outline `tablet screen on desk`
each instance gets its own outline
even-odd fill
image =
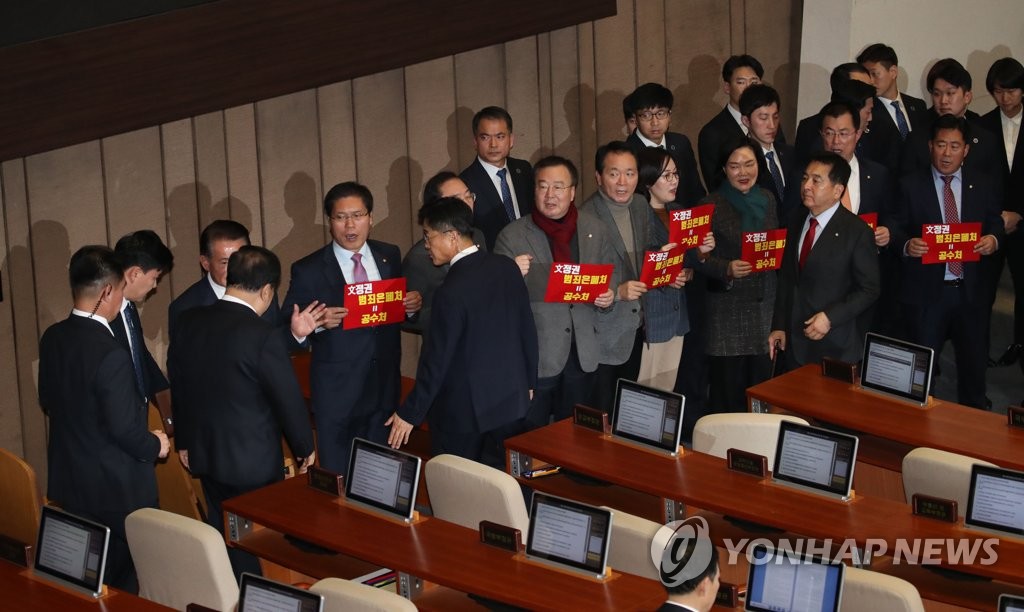
[[[1024,535],[1024,473],[1006,469],[975,464],[972,469],[967,511],[965,515],[965,525],[969,527],[977,527],[1005,532],[1020,536]]]
[[[863,388],[888,394],[924,405],[927,401],[930,390],[932,366],[934,357],[933,349],[872,333],[866,334],[862,369],[861,384]]]
[[[34,567],[34,571],[47,577],[97,596],[101,594],[110,530],[106,526],[90,521],[49,506],[43,506],[42,511]]]
[[[998,612],[1024,612],[1024,596],[1016,596],[1008,594],[1003,594],[999,596]]]
[[[419,457],[362,439],[353,440],[348,475],[345,479],[345,491],[346,499],[396,516],[407,521],[412,520],[417,492],[421,462]]]
[[[678,453],[684,403],[684,399],[682,395],[649,387],[621,378],[618,382],[612,424],[612,435],[673,454]]]
[[[763,546],[752,549],[744,610],[758,612],[834,612],[839,610],[845,567],[842,563],[831,564],[787,551],[775,551]]]
[[[241,577],[238,608],[236,612],[323,612],[323,596],[306,590],[281,583],[248,573],[243,573]]]
[[[605,573],[612,525],[613,513],[610,509],[597,507],[542,493],[534,492],[532,501],[526,551],[528,557],[563,566],[597,577],[603,577]]]
[[[851,489],[858,444],[858,439],[854,436],[788,421],[781,421],[773,471],[773,479],[842,497],[848,497]]]

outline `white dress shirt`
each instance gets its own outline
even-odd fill
[[[350,284],[354,282],[354,264],[352,258],[353,252],[343,248],[335,242],[332,242],[334,254],[341,268],[346,283]],[[358,251],[362,256],[361,262],[366,272],[368,281],[377,281],[382,279],[380,273],[368,244],[366,241]]]
[[[500,179],[497,173],[503,168],[495,166],[478,157],[477,159],[488,174],[500,198],[502,192]],[[505,176],[508,183],[514,210],[517,219],[521,217],[521,210],[518,204],[516,193],[513,183],[512,172],[507,163],[504,167],[507,171]]]

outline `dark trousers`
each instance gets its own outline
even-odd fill
[[[317,431],[318,463],[321,468],[343,475],[347,474],[352,442],[355,438],[362,438],[381,444],[386,444],[389,429],[383,425],[391,414],[377,412],[350,416],[315,413],[314,417]]]
[[[706,353],[707,333],[707,279],[701,274],[697,274],[695,278],[685,286],[687,301],[687,310],[690,322],[690,330],[686,335],[674,390],[686,397],[682,429],[682,440],[691,440],[693,427],[699,418],[714,411],[714,407],[708,404],[709,366]]]
[[[487,432],[452,432],[439,429],[432,424],[430,431],[431,437],[431,452],[434,457],[442,454],[451,454],[466,458],[505,472],[505,450],[504,443],[507,438],[517,435],[527,430],[524,420],[517,420]]]
[[[964,405],[986,409],[986,384],[985,379],[989,342],[987,336],[991,311],[991,304],[984,295],[969,296],[964,286],[943,285],[940,299],[921,305],[906,305],[905,317],[914,342],[930,347],[935,351],[936,362],[947,338],[953,342],[957,375],[957,402]]]
[[[595,374],[585,372],[581,369],[576,344],[573,340],[567,360],[562,372],[554,376],[539,379],[525,420],[524,429],[531,430],[548,425],[552,420],[557,421],[572,416],[573,407],[577,404],[591,405],[591,398],[593,394],[593,382]]]
[[[207,523],[216,529],[222,536],[225,532],[222,502],[247,492],[252,488],[242,488],[218,482],[208,478],[202,477],[201,482],[208,506]],[[258,558],[248,552],[232,547],[228,547],[227,552],[236,580],[240,580],[241,574],[245,572],[262,575],[261,567]]]
[[[611,414],[614,403],[618,380],[622,379],[636,381],[638,377],[641,363],[643,340],[643,329],[637,329],[633,345],[629,358],[624,363],[617,365],[600,364],[595,373],[595,379],[593,387],[592,405],[604,412]]]
[[[1013,325],[1013,337],[1009,343],[1024,343],[1024,236],[1019,231],[1005,237],[998,250],[987,259],[989,265],[985,268],[988,274],[989,298],[990,303],[994,303],[1005,262],[1009,269],[1012,281],[1014,294]]]
[[[110,529],[110,537],[104,577],[104,583],[112,587],[134,594],[138,594],[139,588],[137,576],[127,541],[125,526],[125,520],[130,512],[122,512],[104,511],[94,512],[71,507],[65,507],[66,511],[70,513],[106,526]],[[151,507],[156,507],[155,502]]]
[[[746,389],[769,379],[771,368],[771,361],[766,353],[759,355],[721,356],[708,356],[710,389],[708,407],[710,412],[716,413],[735,412],[747,412]]]

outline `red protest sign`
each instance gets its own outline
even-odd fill
[[[973,247],[981,239],[981,222],[955,224],[923,224],[922,229],[922,238],[928,246],[928,250],[922,257],[922,264],[945,264],[952,261],[960,261],[964,262],[980,260],[980,253],[974,251]]]
[[[858,215],[873,231],[877,229],[878,225],[878,212],[872,213],[866,213]]]
[[[675,243],[684,249],[695,248],[701,245],[706,235],[711,232],[711,221],[714,210],[714,204],[708,204],[685,210],[669,211],[669,242]]]
[[[783,254],[786,242],[786,229],[776,229],[762,232],[743,232],[743,238],[741,259],[753,265],[753,272],[762,272],[781,268]]]
[[[668,251],[649,251],[645,253],[643,265],[639,280],[652,289],[670,285],[683,269],[684,247],[678,246]]]
[[[347,285],[343,306],[349,310],[343,321],[343,329],[352,329],[404,322],[405,310],[402,301],[405,295],[406,287],[405,277]]]
[[[557,263],[552,264],[545,296],[545,302],[568,303],[592,303],[600,295],[608,290],[614,268],[613,264],[583,264]]]

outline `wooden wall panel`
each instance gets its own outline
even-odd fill
[[[442,58],[408,67],[404,70],[405,98],[405,114],[407,122],[407,135],[408,155],[411,159],[420,160],[421,182],[410,184],[412,204],[408,215],[413,226],[411,239],[415,239],[417,232],[416,218],[422,198],[423,183],[440,170],[459,172],[462,168],[458,165],[460,140],[456,122],[455,77],[453,58]]]
[[[637,83],[655,82],[663,84],[667,82],[666,58],[666,37],[665,8],[666,0],[635,0],[636,73]]]
[[[193,134],[195,153],[195,170],[197,189],[198,220],[200,229],[217,219],[226,219],[231,218],[227,172],[227,156],[224,129],[224,115],[223,110],[195,117],[193,121]],[[234,218],[247,227],[251,227],[252,222],[251,215],[243,215]]]
[[[6,393],[0,394],[0,447],[7,448],[20,456],[25,452],[22,440],[22,412],[19,400],[20,391],[19,386],[15,338],[14,311],[11,299],[11,280],[10,258],[11,248],[6,231],[0,231],[0,250],[4,255],[0,260],[0,290],[6,298],[0,305],[0,388],[7,389]],[[5,183],[3,173],[0,173],[0,211],[7,211],[8,207],[4,192]],[[0,229],[6,230],[6,220],[4,220],[4,227]],[[23,236],[27,238],[27,231]]]
[[[597,126],[598,93],[596,87],[595,24],[584,24],[577,27],[578,34],[577,47],[579,89],[577,98],[579,123],[581,128],[580,133],[578,168],[580,175],[580,183],[577,189],[576,202],[581,204],[596,188],[594,154],[599,145]],[[621,123],[621,98],[618,102]]]
[[[780,114],[783,126],[791,143],[795,138],[796,126],[799,119],[797,112],[799,76],[800,25],[802,21],[802,3],[781,3],[771,0],[747,0],[746,13],[748,17],[757,16],[757,27],[748,26],[745,31],[745,51],[760,59],[765,68],[765,81],[780,91],[782,106]],[[784,40],[788,44],[779,44]]]
[[[226,172],[228,189],[227,213],[230,218],[238,220],[251,219],[247,224],[252,244],[261,245],[268,244],[266,230],[267,222],[264,218],[266,212],[260,202],[266,202],[261,196],[260,170],[259,165],[258,152],[262,150],[257,143],[257,131],[254,105],[249,104],[224,110],[224,127]]]
[[[598,145],[620,138],[622,134],[623,119],[621,103],[624,96],[631,92],[637,85],[635,47],[637,42],[633,25],[634,13],[633,0],[619,0],[617,16],[594,21],[594,42],[595,88],[597,99],[596,120]]]
[[[472,119],[473,115],[482,108],[488,106],[506,106],[504,46],[498,45],[455,55],[456,91],[456,121],[458,136],[460,140],[458,169],[464,168],[475,160],[476,152],[473,144]],[[513,129],[518,134],[519,128],[513,115]],[[513,156],[520,157],[528,155],[519,151],[514,151]]]
[[[352,92],[352,81],[318,88],[318,112],[320,124],[319,138],[321,159],[320,167],[322,191],[318,195],[318,199],[322,201],[324,194],[337,183],[356,179],[356,150]],[[322,225],[321,242],[327,239],[327,229],[324,224],[322,202],[317,214],[318,222]]]
[[[262,213],[265,218],[265,236],[261,242],[279,256],[283,264],[282,286],[287,287],[290,276],[290,264],[323,244],[320,222],[320,153],[316,90],[310,90],[261,102],[256,105],[256,128],[258,149],[261,153],[259,161],[259,176],[262,195]]]
[[[161,284],[173,297],[181,293],[202,276],[198,262],[200,226],[198,212],[196,175],[192,120],[181,120],[161,126],[161,145],[163,161],[164,193],[168,235],[167,242],[175,258],[175,268],[168,279]]]
[[[693,0],[686,3],[670,2],[666,3],[666,21],[668,31],[678,34],[667,39],[667,63],[669,87],[675,95],[672,129],[688,134],[696,148],[696,137],[701,127],[722,109],[727,100],[722,92],[721,65],[730,54],[744,52],[731,47],[730,40],[726,33],[730,31],[729,3],[718,0]],[[694,19],[694,15],[700,15],[701,19]]]
[[[504,107],[514,119],[516,138],[516,147],[515,156],[534,162],[541,158],[541,132],[538,87],[538,46],[537,37],[531,37],[504,44],[505,74],[505,102]]]

